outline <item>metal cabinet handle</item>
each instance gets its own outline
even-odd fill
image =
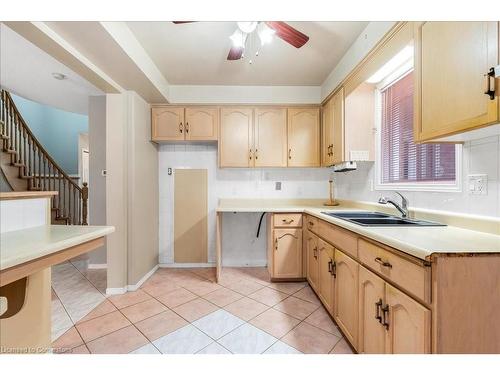
[[[179,129],[180,133],[183,133],[183,125],[181,121],[179,124]]]
[[[333,262],[331,259],[328,263],[328,271],[332,276],[333,274]]]
[[[375,318],[381,323],[382,323],[382,318],[380,314],[380,309],[383,303],[381,298],[379,301],[375,303],[376,309],[376,314]]]
[[[290,220],[284,219],[282,219],[282,222],[285,224],[290,224],[295,221],[293,220],[295,219],[288,219]]]
[[[185,127],[186,133],[190,132],[189,131],[189,124],[187,121]]]
[[[376,257],[374,260],[381,265],[385,267],[392,268],[392,266],[389,262],[383,261],[380,257]]]
[[[313,254],[314,258],[318,259],[317,258],[317,250],[318,250],[316,246],[313,250]]]
[[[288,154],[288,158],[291,159],[291,153],[292,149],[290,147]]]
[[[255,149],[254,155],[256,160],[258,159],[258,149]]]
[[[276,237],[275,242],[275,249],[277,252],[278,248],[278,240]]]
[[[382,307],[382,321],[383,319],[382,325],[387,329],[385,330],[389,330],[389,325],[388,321],[389,317],[389,306],[388,304],[384,307]]]
[[[252,160],[252,149],[250,149],[249,152],[249,160]]]
[[[336,277],[336,261],[333,261],[332,266],[332,274],[335,279]]]
[[[495,69],[496,68],[492,67],[485,76],[487,80],[486,85],[486,89],[484,93],[484,94],[489,96],[490,100],[494,100],[495,98]]]
[[[310,226],[314,226],[314,222],[310,221],[308,222]]]

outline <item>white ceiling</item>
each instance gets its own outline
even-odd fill
[[[19,95],[34,101],[68,111],[87,115],[88,109],[88,97],[102,95],[104,93],[61,63],[19,35],[3,24],[0,24],[0,83],[2,87]],[[53,72],[62,73],[68,77],[64,80],[57,80],[52,77]]]
[[[247,60],[227,61],[226,58],[231,45],[229,37],[236,28],[236,22],[200,22],[184,24],[177,24],[167,22],[126,22],[132,32],[169,83],[177,85],[321,85],[332,70],[369,22],[287,22],[311,38],[302,48],[298,49],[275,37],[272,43],[263,47],[251,66]]]

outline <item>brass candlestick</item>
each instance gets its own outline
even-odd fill
[[[334,200],[334,188],[333,179],[330,179],[329,182],[329,201],[325,202],[324,205],[327,206],[336,206],[340,204]]]

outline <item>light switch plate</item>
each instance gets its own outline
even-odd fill
[[[474,195],[487,195],[487,188],[488,182],[487,175],[485,174],[475,174],[471,175],[468,175],[468,188],[469,194]]]
[[[282,184],[281,182],[275,182],[275,190],[281,190]]]

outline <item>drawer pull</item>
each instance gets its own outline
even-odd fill
[[[389,305],[384,306],[386,307],[382,307],[382,321],[383,319],[382,325],[387,329],[385,330],[389,330],[389,325],[388,321],[389,317]]]
[[[382,318],[380,314],[380,309],[383,303],[381,298],[379,301],[375,303],[376,309],[376,314],[375,318],[381,323],[382,323]]]
[[[183,125],[181,121],[179,124],[179,129],[180,133],[183,133]]]
[[[375,263],[376,262],[385,267],[392,268],[392,266],[389,262],[383,261],[380,257],[376,257],[375,259]]]
[[[317,258],[317,250],[318,250],[316,246],[313,250],[313,255],[316,260]]]
[[[285,224],[290,224],[295,221],[293,220],[295,219],[288,219],[290,220],[284,219],[282,219],[282,222]]]
[[[310,221],[309,220],[309,225],[312,226],[314,226],[314,222]]]
[[[333,261],[332,266],[332,274],[335,279],[336,277],[336,261]]]
[[[328,263],[328,272],[331,274],[333,274],[332,268],[333,264],[331,259]]]

